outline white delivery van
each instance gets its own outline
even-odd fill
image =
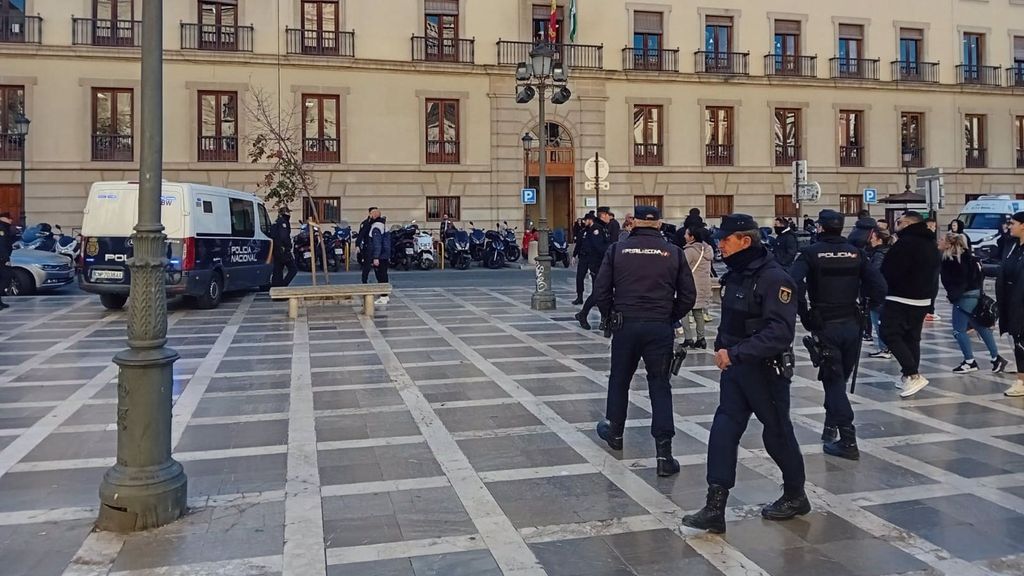
[[[271,221],[262,201],[251,193],[195,184],[163,182],[161,194],[161,219],[167,239],[166,287],[168,295],[182,295],[193,298],[199,308],[213,308],[218,305],[224,292],[262,288],[270,286],[272,270]],[[99,295],[104,306],[111,309],[121,308],[127,301],[130,284],[129,259],[133,256],[132,233],[138,219],[138,182],[97,182],[91,187],[83,219],[83,263],[79,286],[85,291]]]
[[[969,201],[965,206],[958,217],[965,225],[965,232],[970,237],[974,252],[981,258],[988,261],[999,260],[997,241],[1001,230],[1001,226],[1012,214],[1024,210],[1024,201],[1018,200],[1006,195],[982,196],[978,200]]]

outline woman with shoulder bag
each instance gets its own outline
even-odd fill
[[[989,352],[992,372],[999,373],[1005,369],[1007,362],[999,353],[991,328],[982,325],[972,316],[981,296],[984,279],[979,262],[969,250],[965,235],[950,232],[939,238],[939,248],[942,253],[940,277],[948,299],[952,305],[952,323],[953,335],[959,346],[963,355],[963,362],[952,371],[958,374],[964,374],[978,370],[978,365],[974,358],[970,337],[967,333],[969,327],[974,329],[984,342]]]
[[[693,276],[697,294],[696,301],[690,313],[694,326],[690,325],[690,318],[682,318],[682,325],[684,336],[683,347],[698,349],[706,349],[705,330],[705,310],[710,307],[712,292],[712,287],[710,271],[713,260],[713,248],[703,241],[704,235],[704,228],[687,228],[685,234],[686,244],[684,248],[684,254]]]
[[[999,322],[1000,334],[1011,334],[1014,346],[1014,355],[1017,366],[1017,381],[1003,393],[1010,397],[1024,397],[1024,212],[1017,212],[1011,217],[1009,231],[1011,240],[1003,257],[996,285],[996,298],[999,304]]]

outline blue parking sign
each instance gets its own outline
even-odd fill
[[[537,203],[537,190],[532,188],[525,188],[521,190],[521,197],[523,205],[531,205]]]
[[[866,188],[863,192],[863,198],[865,204],[876,204],[878,201],[877,193],[877,189],[871,188]]]

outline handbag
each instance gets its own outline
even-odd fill
[[[979,326],[986,328],[992,328],[996,323],[999,317],[999,308],[996,300],[984,293],[984,278],[980,262],[975,259],[974,264],[973,272],[981,277],[980,292],[977,303],[974,309],[971,313],[971,319]]]

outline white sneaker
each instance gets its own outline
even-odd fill
[[[705,310],[703,314],[705,322],[711,322],[713,319],[711,313]]]
[[[969,360],[971,361],[964,360],[960,365],[952,370],[953,373],[958,374],[964,374],[974,372],[979,369],[977,362],[974,360]]]
[[[882,359],[892,359],[893,356],[889,350],[880,350],[869,354],[869,358]]]
[[[1024,397],[1024,382],[1017,380],[1014,385],[1007,389],[1004,393],[1005,396],[1010,397]]]
[[[907,376],[901,376],[900,380],[895,384],[896,389],[902,390],[902,389],[906,388],[909,377]]]
[[[934,314],[927,314],[925,318],[926,321],[931,321],[929,322],[937,321],[941,320],[941,316],[933,313]]]
[[[389,297],[387,296],[383,296],[374,301],[376,305],[387,305],[389,302]]]
[[[909,377],[905,384],[905,389],[900,394],[900,398],[908,398],[913,396],[927,386],[929,382],[926,378],[919,374]]]

